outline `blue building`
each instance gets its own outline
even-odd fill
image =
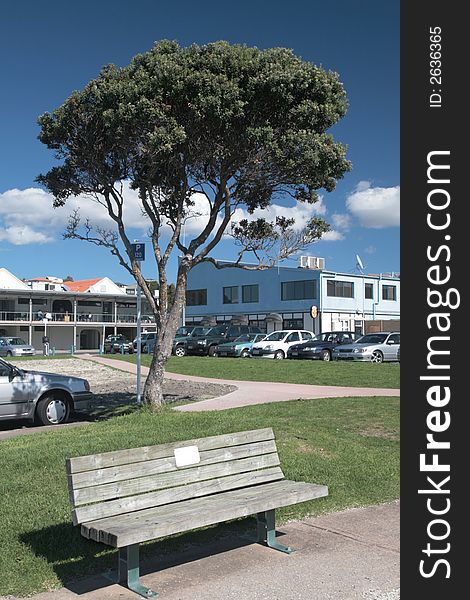
[[[236,268],[218,269],[210,263],[201,263],[189,273],[184,321],[188,325],[198,323],[213,325],[230,321],[234,323],[257,325],[267,332],[282,329],[307,329],[319,334],[323,331],[347,330],[361,333],[371,329],[370,322],[377,322],[375,329],[388,329],[386,321],[390,321],[390,329],[399,329],[400,307],[400,278],[394,274],[368,275],[335,272],[323,269],[324,260],[313,257],[301,257],[299,264],[310,266],[288,267],[282,266],[253,271]]]

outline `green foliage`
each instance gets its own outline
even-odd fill
[[[158,200],[158,209],[170,217],[183,191],[186,205],[190,204],[191,185],[232,181],[232,201],[246,205],[249,211],[269,205],[274,193],[284,190],[300,201],[316,202],[318,189],[333,190],[336,182],[350,167],[343,144],[335,142],[327,130],[345,115],[347,108],[347,99],[338,75],[296,57],[291,50],[280,48],[266,50],[223,42],[181,48],[176,42],[161,41],[147,53],[136,56],[126,68],[108,66],[81,91],[74,92],[60,108],[39,117],[40,141],[55,151],[62,163],[37,179],[55,195],[57,205],[63,204],[68,196],[83,192],[104,193],[116,182],[129,179],[143,198],[157,188],[163,193]]]

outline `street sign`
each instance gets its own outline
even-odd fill
[[[135,260],[140,261],[145,261],[145,244],[143,243],[133,243],[135,244],[131,244]]]

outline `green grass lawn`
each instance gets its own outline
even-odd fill
[[[274,403],[218,412],[179,413],[167,407],[157,413],[142,409],[127,415],[88,425],[25,436],[0,442],[0,462],[3,466],[0,487],[0,595],[25,595],[58,587],[71,580],[101,572],[115,565],[116,552],[105,546],[84,539],[71,521],[64,462],[67,457],[271,426],[276,434],[282,467],[287,478],[329,485],[330,495],[326,498],[279,510],[279,522],[356,506],[370,505],[392,500],[399,496],[399,402],[397,398],[369,398],[342,398]],[[144,546],[143,555],[158,551],[166,551],[195,541],[202,542],[214,535],[232,529],[234,535],[251,532],[255,539],[255,523],[253,519],[245,519],[230,525],[224,524],[208,531],[187,534]]]
[[[329,362],[305,360],[281,360],[225,358],[186,356],[181,358],[171,357],[167,365],[167,370],[176,373],[206,377],[236,380],[263,381],[321,385],[328,385],[366,387],[399,388],[400,384],[400,363],[385,363],[377,364],[369,363]],[[136,362],[136,355],[122,355],[116,354],[109,357]],[[142,355],[142,364],[149,365],[151,358],[147,355]]]

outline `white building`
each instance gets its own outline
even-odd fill
[[[99,349],[105,337],[110,334],[123,333],[129,340],[136,336],[136,297],[128,294],[107,277],[87,280],[62,282],[59,278],[49,277],[37,278],[24,282],[4,268],[0,268],[0,335],[20,337],[38,349],[42,348],[42,338],[46,333],[49,338],[51,347],[58,351],[63,350]],[[143,330],[155,330],[154,319],[143,299],[142,312]]]

